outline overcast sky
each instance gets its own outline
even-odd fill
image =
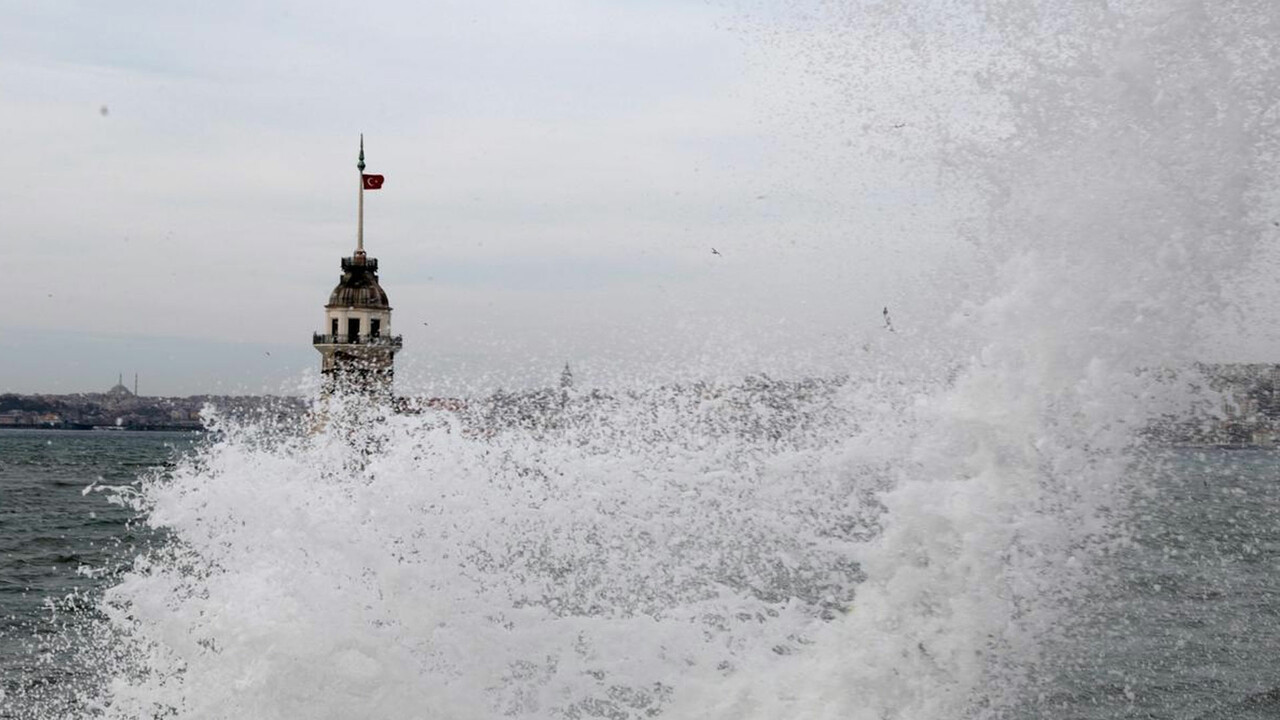
[[[98,391],[138,372],[143,394],[294,391],[314,381],[320,360],[309,341],[355,237],[358,135],[365,133],[368,171],[386,175],[386,186],[366,196],[366,244],[394,307],[393,330],[405,337],[397,368],[402,392],[453,393],[504,385],[552,383],[566,361],[586,383],[648,378],[837,372],[886,341],[881,310],[888,305],[901,332],[925,332],[941,315],[926,310],[953,302],[943,275],[971,260],[949,226],[955,215],[933,192],[930,171],[875,152],[886,137],[927,145],[910,107],[851,98],[815,69],[822,27],[808,27],[799,3],[599,0],[309,3],[47,2],[0,5],[0,127],[7,171],[0,178],[0,230],[9,304],[0,319],[0,392]]]

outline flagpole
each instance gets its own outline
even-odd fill
[[[356,255],[361,257],[364,255],[363,242],[363,196],[364,184],[363,171],[366,167],[365,162],[363,146],[363,135],[361,132],[360,141],[360,152],[357,167],[360,186],[359,191],[357,244]]]

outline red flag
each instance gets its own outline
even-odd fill
[[[372,190],[380,189],[384,182],[384,175],[362,174],[363,182],[363,189]]]

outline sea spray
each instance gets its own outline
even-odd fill
[[[686,677],[723,678],[753,655],[800,652],[813,626],[842,613],[860,574],[847,555],[878,513],[868,492],[884,469],[867,466],[862,475],[832,474],[812,452],[823,436],[803,423],[761,424],[761,410],[781,395],[772,382],[756,380],[744,387],[668,387],[627,396],[566,398],[560,421],[525,427],[445,412],[398,415],[352,403],[309,436],[264,439],[252,426],[223,426],[223,439],[145,488],[148,520],[173,536],[171,546],[147,559],[107,595],[108,615],[140,667],[109,687],[99,705],[119,717],[170,712],[186,717],[351,717],[414,717],[424,707],[430,717],[649,716],[669,703]],[[843,418],[831,405],[843,396],[837,381],[785,392],[792,419]],[[378,423],[360,422],[368,411],[381,416]]]
[[[915,58],[927,68],[943,57],[959,60],[930,80],[964,75],[944,101],[968,94],[990,129],[940,120],[932,101],[910,102],[918,88],[880,89],[876,98],[940,140],[931,149],[946,158],[942,178],[984,186],[989,213],[965,224],[995,268],[990,298],[963,306],[954,323],[977,347],[952,387],[915,405],[884,502],[883,531],[854,554],[867,574],[848,618],[834,624],[811,652],[784,667],[749,673],[738,695],[714,687],[679,709],[688,716],[718,699],[724,717],[943,718],[1001,716],[1044,668],[1040,652],[1063,622],[1062,611],[1090,580],[1089,561],[1111,543],[1141,428],[1155,415],[1185,409],[1188,390],[1153,369],[1185,365],[1222,309],[1221,289],[1246,269],[1273,203],[1277,97],[1262,79],[1275,76],[1277,58],[1264,34],[1278,22],[1275,9],[1259,3],[1222,7],[1186,2],[1097,6],[989,3],[878,4],[864,15],[837,4],[822,19],[838,26],[826,36],[846,45],[813,50],[828,78],[871,88],[876,63]],[[899,40],[920,30],[888,58],[865,54],[880,32]],[[964,23],[921,21],[961,15]],[[878,431],[900,434],[901,424]]]

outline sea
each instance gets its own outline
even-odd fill
[[[1081,585],[1069,588],[1067,610],[1039,652],[1025,656],[1032,673],[998,711],[999,717],[1080,719],[1147,718],[1280,718],[1280,518],[1280,453],[1272,449],[1162,448],[1148,449],[1126,493],[1129,503],[1124,541],[1108,548]],[[0,672],[4,696],[0,718],[108,717],[101,697],[117,682],[149,684],[139,666],[157,659],[110,652],[109,644],[129,641],[130,629],[112,626],[104,605],[112,587],[154,572],[144,566],[173,556],[156,549],[167,541],[162,530],[126,498],[143,483],[167,483],[196,457],[215,462],[210,437],[189,433],[12,430],[0,433]],[[369,655],[348,656],[318,638],[307,640],[278,625],[279,616],[236,627],[224,638],[210,633],[207,644],[243,642],[235,635],[252,632],[269,637],[259,657],[241,656],[238,682],[253,685],[252,662],[281,663],[306,648],[367,681],[374,704],[380,682],[414,682],[401,671],[384,677]],[[516,669],[554,681],[541,652],[512,667],[508,656],[491,668],[472,701],[489,706],[495,716],[542,716],[531,707],[488,705],[504,694],[499,683],[526,684]],[[646,631],[618,607],[645,599],[583,583],[581,602],[563,612],[621,624],[624,633]],[[577,717],[664,717],[660,700],[640,701],[648,685],[626,692],[605,689],[595,704],[580,702]],[[721,643],[733,632],[700,630],[695,623],[686,629],[707,639],[688,663],[734,657]],[[753,632],[735,636],[741,651],[776,657],[805,648],[751,647]],[[780,622],[794,600],[771,596],[758,623]],[[287,702],[280,710],[241,715],[207,710],[189,717],[290,717]],[[622,574],[653,572],[652,562],[616,567],[619,589],[637,589]],[[841,613],[812,614],[806,622],[810,634],[844,620]],[[188,594],[170,585],[162,592],[133,600],[175,604]],[[317,518],[322,533],[347,533],[356,527],[322,513]],[[679,672],[664,674],[654,699],[681,691]],[[334,599],[284,593],[275,597],[325,608]],[[622,638],[616,651],[623,662],[642,660],[644,653]],[[403,544],[347,548],[392,557],[405,552]],[[272,516],[294,513],[297,509],[263,497],[261,510]],[[590,675],[572,685],[586,697],[602,686]],[[592,648],[602,675],[608,672],[610,646]],[[483,717],[486,712],[423,712],[420,717]],[[674,589],[653,614],[679,613]],[[777,592],[798,587],[793,579],[774,577],[765,581]],[[312,630],[337,629],[351,619],[336,615]],[[341,563],[330,578],[333,594],[342,594]],[[531,601],[525,597],[491,613],[512,612]],[[418,612],[433,613],[433,597],[422,595]],[[281,657],[271,646],[291,642],[300,644]],[[171,711],[148,717],[187,717],[177,703]],[[294,570],[323,575],[324,562]],[[359,717],[417,717],[393,711]],[[204,466],[204,481],[218,483],[217,473]],[[557,622],[542,616],[543,630],[554,632]],[[448,516],[427,510],[434,522],[448,522]],[[340,717],[323,711],[294,717]],[[796,717],[810,716],[799,699]],[[474,650],[482,652],[487,640],[477,637]],[[290,688],[278,685],[271,691],[287,696]],[[865,689],[845,688],[854,698]],[[845,572],[832,561],[831,574]],[[477,586],[476,603],[487,595]],[[712,627],[733,623],[722,617]]]
[[[139,521],[138,513],[86,489],[94,485],[131,486],[146,474],[163,472],[201,440],[199,434],[166,432],[27,430],[18,429],[0,434],[0,574],[0,674],[3,678],[1,706],[4,717],[25,717],[37,706],[47,713],[76,712],[70,703],[87,670],[76,657],[73,644],[60,641],[50,644],[47,639],[78,631],[92,616],[103,589],[156,535]]]

